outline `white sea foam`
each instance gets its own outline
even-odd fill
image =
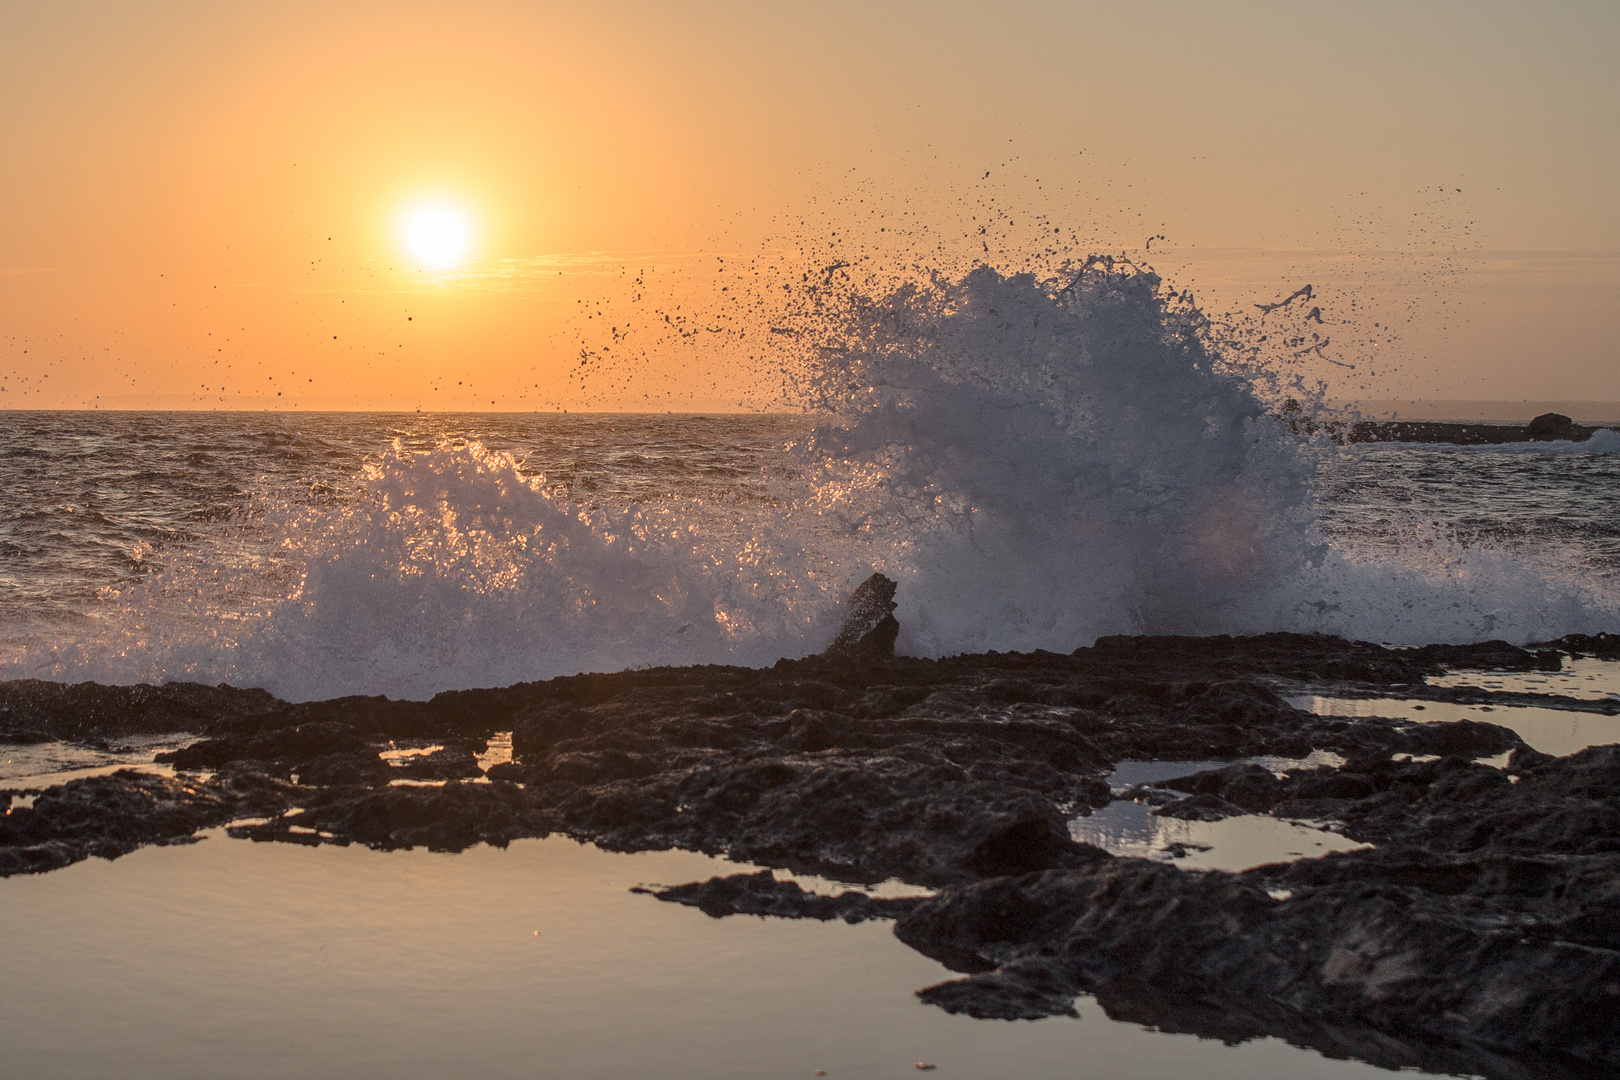
[[[1047,281],[978,269],[959,279],[934,278],[804,316],[796,326],[800,392],[830,418],[792,451],[769,502],[669,500],[628,508],[584,508],[480,444],[447,441],[423,453],[397,446],[366,466],[349,500],[314,508],[266,500],[254,525],[270,553],[231,561],[200,549],[109,604],[99,626],[71,641],[38,642],[10,673],[123,681],[185,679],[263,686],[294,700],[361,692],[420,697],[439,690],[649,664],[763,663],[816,651],[832,634],[846,590],[875,567],[900,580],[901,650],[926,656],[989,649],[1074,649],[1105,633],[1321,631],[1380,641],[1527,640],[1620,626],[1614,594],[1555,551],[1542,560],[1421,530],[1375,551],[1324,540],[1315,523],[1318,456],[1344,452],[1276,420],[1277,374],[1246,367],[1215,343],[1202,316],[1144,273],[1102,265]]]
[[[1564,552],[1545,552],[1532,564],[1523,553],[1462,541],[1415,522],[1394,551],[1325,543],[1315,524],[1316,457],[1353,451],[1300,438],[1274,417],[1261,395],[1277,389],[1209,344],[1196,311],[1175,307],[1149,274],[1096,270],[1063,283],[978,270],[959,281],[898,291],[883,304],[862,307],[853,342],[825,352],[816,379],[839,422],[819,431],[810,451],[823,466],[815,499],[870,544],[874,563],[901,578],[902,646],[930,656],[977,649],[1071,649],[1102,634],[1318,631],[1398,643],[1506,638],[1521,641],[1616,625],[1615,595],[1586,579]]]
[[[769,663],[785,652],[803,653],[835,628],[833,606],[819,599],[798,551],[776,545],[768,522],[751,523],[746,536],[705,534],[701,524],[724,525],[696,502],[626,510],[586,509],[546,492],[541,479],[524,479],[512,457],[472,444],[447,443],[429,452],[395,449],[365,468],[356,497],[334,508],[270,506],[260,527],[271,535],[282,568],[266,585],[260,565],[247,564],[224,576],[211,560],[184,558],[124,596],[103,630],[31,655],[23,664],[59,677],[218,681],[265,686],[292,700],[359,692],[421,697],[446,688],[504,684],[585,670],[615,670],[634,665],[718,662]],[[245,590],[261,594],[256,604],[227,603]]]
[[[868,548],[872,562],[901,580],[902,647],[929,654],[985,649],[1072,648],[1101,634],[1140,631],[1215,632],[1254,602],[1253,593],[1318,554],[1309,530],[1309,485],[1315,469],[1306,446],[1266,411],[1249,380],[1226,368],[1198,334],[1195,313],[1168,309],[1151,275],[1097,271],[1058,284],[979,269],[961,280],[898,293],[862,314],[861,340],[824,354],[814,382],[838,422],[819,430],[804,453],[817,468],[811,503]]]

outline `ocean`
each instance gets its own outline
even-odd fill
[[[0,651],[6,676],[125,682],[182,679],[264,686],[290,700],[360,692],[406,696],[635,665],[696,662],[763,664],[819,649],[850,586],[876,567],[900,580],[901,650],[933,656],[990,648],[1073,650],[1103,633],[1319,630],[1402,644],[1501,637],[1521,643],[1619,626],[1620,455],[1605,442],[1479,446],[1298,444],[1278,477],[1244,477],[1289,488],[1270,522],[1256,522],[1254,503],[1188,509],[1206,495],[1149,458],[1066,463],[1092,487],[1079,514],[1055,512],[1038,498],[1056,482],[1048,460],[1031,459],[1032,484],[1014,455],[1043,448],[984,445],[997,475],[959,475],[974,442],[925,448],[924,475],[891,444],[861,455],[839,441],[861,433],[820,415],[91,413],[7,413],[0,417]],[[1169,517],[1184,534],[1144,559],[1138,531]]]
[[[984,962],[903,944],[886,922],[707,916],[630,889],[745,872],[827,894],[948,901],[1009,877],[977,853],[1023,846],[1032,821],[1124,857],[1103,865],[1164,890],[1176,925],[1221,915],[1191,891],[1231,871],[1247,913],[1312,902],[1312,859],[1352,904],[1385,860],[1440,858],[1394,828],[1356,831],[1362,774],[1480,800],[1478,811],[1394,813],[1401,829],[1464,818],[1548,785],[1596,792],[1620,723],[1615,663],[1591,656],[1529,657],[1536,670],[1390,675],[1414,654],[1292,638],[1210,666],[1117,641],[1087,658],[1062,657],[1107,635],[1316,633],[1392,645],[1541,641],[1620,628],[1620,435],[1504,445],[1344,444],[1299,430],[1287,364],[1224,343],[1148,276],[1102,266],[1057,282],[985,271],[782,323],[784,411],[733,415],[561,413],[0,412],[0,681],[230,684],[277,696],[178,687],[191,719],[164,719],[160,697],[6,682],[0,973],[16,992],[0,1016],[2,1076],[242,1076],[791,1076],[1180,1077],[1372,1077],[1392,1068],[1501,1078],[1597,1074],[1499,1056],[1496,1020],[1462,1040],[1271,1013],[1234,990],[1181,1013],[1151,991],[1071,993],[1009,1025],[917,1000]],[[964,657],[962,670],[889,660],[849,676],[776,662],[820,653],[838,630],[851,589],[876,570],[895,579],[901,657]],[[1524,837],[1539,858],[1613,859],[1604,813],[1557,798],[1502,818],[1501,851]],[[1348,786],[1271,813],[1162,787],[1227,768],[1251,783]],[[1330,990],[1369,939],[1330,920],[1293,938],[1352,943],[1301,970]],[[1181,948],[1155,928],[1145,939],[1174,972],[1225,946],[1227,931]],[[1326,689],[1265,649],[1322,650],[1343,673]],[[356,698],[505,687],[417,707]],[[920,853],[970,851],[974,872],[938,877]],[[1401,877],[1398,898],[1475,924]],[[1421,946],[1437,920],[1379,913]],[[824,855],[852,828],[860,849],[841,862]],[[913,861],[872,872],[887,842]],[[586,671],[622,677],[514,688]],[[638,671],[704,663],[772,670]],[[1157,813],[1201,797],[1219,812]],[[1466,986],[1445,968],[1422,986]]]
[[[1340,445],[1277,418],[1326,411],[1285,340],[1308,340],[1308,315],[1285,308],[1255,326],[1219,327],[1149,271],[1099,259],[1045,278],[978,267],[958,278],[794,284],[781,300],[752,300],[769,346],[755,378],[785,406],[781,413],[717,416],[655,414],[0,413],[0,675],[111,682],[187,680],[264,687],[290,701],[362,693],[407,697],[591,671],[690,663],[766,664],[819,651],[836,631],[849,590],[875,570],[898,581],[899,651],[918,656],[1041,649],[1068,652],[1106,634],[1320,632],[1385,643],[1543,640],[1620,626],[1620,528],[1610,510],[1620,489],[1620,433],[1601,428],[1587,440],[1490,446]],[[633,378],[634,363],[603,357],[582,362],[582,388]]]

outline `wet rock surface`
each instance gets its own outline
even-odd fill
[[[777,881],[769,869],[750,874],[738,874],[677,886],[657,888],[636,887],[630,891],[653,895],[661,900],[693,906],[716,918],[737,914],[825,920],[838,919],[853,924],[875,919],[894,919],[910,913],[920,901],[912,898],[877,898],[852,890],[830,895],[808,892],[792,880]]]
[[[922,991],[923,999],[953,1011],[1006,1019],[1041,1015],[1074,993],[1089,990],[1114,1017],[1236,1040],[1266,1033],[1327,1051],[1352,1041],[1355,1056],[1391,1067],[1415,1065],[1505,1076],[1549,1075],[1555,1061],[1612,1069],[1619,988],[1614,951],[1531,934],[1482,916],[1502,887],[1487,879],[1512,877],[1498,868],[1457,864],[1474,889],[1447,894],[1409,870],[1410,857],[1380,851],[1333,856],[1239,874],[1189,873],[1146,860],[1108,859],[1088,868],[982,881],[924,901],[896,924],[897,936],[923,951],[976,955],[996,966]],[[1504,1052],[1521,1058],[1515,1065],[1493,1059]]]
[[[188,842],[197,830],[222,823],[231,817],[239,800],[211,785],[122,771],[112,775],[80,779],[49,789],[34,800],[32,806],[13,806],[8,792],[6,812],[0,818],[0,875],[52,870],[94,856],[113,859],[146,844]]]
[[[58,739],[69,740],[104,739],[137,734],[200,731],[208,724],[236,721],[270,712],[283,704],[264,690],[243,690],[225,686],[213,687],[190,683],[171,683],[160,686],[104,686],[94,683],[66,684],[29,679],[0,682],[0,732],[10,733],[4,741],[33,742]]]
[[[1350,443],[1381,442],[1431,443],[1463,445],[1486,445],[1559,440],[1583,442],[1605,427],[1578,424],[1565,415],[1552,413],[1539,415],[1524,425],[1483,422],[1469,423],[1430,421],[1360,421],[1347,425],[1327,424],[1322,427],[1333,436]]]
[[[1589,437],[1590,431],[1579,426],[1568,416],[1557,413],[1545,413],[1533,418],[1526,427],[1525,432],[1529,439],[1536,441],[1577,440]]]
[[[427,781],[434,780],[468,779],[483,775],[484,771],[477,759],[478,749],[471,745],[454,745],[441,747],[429,753],[404,757],[394,762],[390,776],[395,778]]]
[[[1317,716],[1292,708],[1282,695],[1327,687],[1340,696],[1394,695],[1448,669],[1552,670],[1565,652],[1595,653],[1603,637],[1522,650],[1503,643],[1394,650],[1331,638],[1276,634],[1250,638],[1106,638],[1073,654],[988,654],[929,661],[858,653],[780,662],[767,670],[703,667],[586,675],[410,702],[358,697],[289,706],[257,691],[3,684],[0,699],[18,709],[13,728],[86,738],[183,722],[202,737],[168,756],[176,780],[128,772],[56,786],[0,817],[0,873],[32,872],[186,838],[214,824],[249,840],[457,850],[559,831],[618,851],[682,847],[853,883],[898,879],[940,890],[928,899],[880,900],[854,890],[829,898],[758,873],[659,891],[708,912],[837,919],[894,918],[900,938],[965,975],[921,993],[939,1007],[983,1017],[1032,1017],[1072,1012],[1075,995],[1090,992],[1115,1017],[1232,1040],[1267,1034],[1393,1066],[1460,1069],[1494,1077],[1600,1073],[1620,1065],[1620,750],[1598,747],[1564,759],[1538,754],[1495,724]],[[1316,752],[1338,754],[1342,768],[1220,767],[1152,787],[1160,812],[1207,819],[1244,812],[1325,823],[1375,848],[1236,873],[1193,873],[1072,842],[1067,821],[1113,799],[1105,777],[1124,759],[1301,761]],[[477,755],[499,731],[512,731],[513,760],[478,775]],[[387,762],[380,753],[410,740],[437,749]],[[1473,761],[1512,752],[1504,769]]]
[[[1592,656],[1607,659],[1620,659],[1620,634],[1601,632],[1593,635],[1583,634],[1575,634],[1567,635],[1555,641],[1539,644],[1531,647],[1539,650],[1546,649],[1560,650],[1575,656]]]
[[[853,591],[847,602],[848,615],[823,656],[837,658],[892,658],[900,627],[893,613],[897,606],[894,598],[898,583],[880,573],[874,573]]]

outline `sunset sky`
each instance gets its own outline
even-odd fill
[[[1279,297],[1310,280],[1363,344],[1391,325],[1386,354],[1333,374],[1338,396],[1620,401],[1620,7],[1612,3],[1463,3],[603,3],[13,2],[0,6],[0,408],[77,408],[724,409],[772,404],[749,387],[746,357],[705,356],[701,344],[642,335],[639,385],[585,388],[570,376],[581,348],[611,340],[659,304],[715,305],[726,265],[788,264],[802,243],[915,247],[951,270],[971,255],[964,224],[992,205],[1011,210],[1004,246],[978,255],[1015,269],[1031,221],[1056,222],[1071,245],[1136,253],[1216,313]]]

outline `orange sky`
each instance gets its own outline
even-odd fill
[[[1614,4],[1380,4],[776,4],[312,3],[64,3],[0,6],[0,407],[739,408],[771,404],[749,379],[749,360],[677,338],[640,338],[640,383],[586,388],[570,377],[582,344],[599,346],[654,308],[715,306],[726,260],[789,260],[795,239],[917,247],[954,266],[970,254],[961,225],[991,204],[1062,224],[1074,244],[1139,252],[1150,235],[1154,265],[1219,311],[1273,298],[1310,279],[1343,316],[1397,328],[1392,340],[1333,386],[1343,396],[1620,400],[1620,67],[1611,62],[1620,16]],[[399,213],[427,195],[466,207],[474,234],[467,257],[450,270],[420,268],[401,247]],[[873,234],[875,206],[908,224],[904,242]],[[991,261],[1017,264],[1022,225]]]

